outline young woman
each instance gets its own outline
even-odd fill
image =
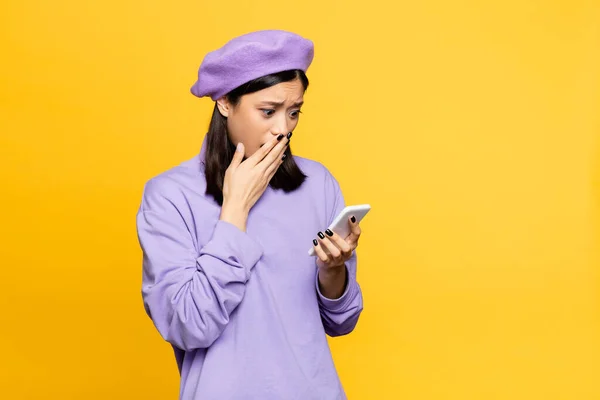
[[[356,249],[361,231],[353,216],[349,221],[353,232],[345,239],[325,229],[345,205],[338,182],[322,164],[292,154],[290,148],[291,133],[296,128],[308,83],[306,72],[314,57],[313,42],[293,33],[271,30],[250,33],[233,39],[204,58],[191,91],[197,97],[210,97],[215,103],[213,115],[199,155],[149,180],[145,186],[137,218],[137,231],[143,254],[142,294],[146,311],[163,338],[173,346],[181,377],[180,399],[326,400],[346,398],[332,359],[326,336],[346,335],[353,330],[363,308],[362,293],[356,279]],[[316,257],[307,256],[311,245],[315,247]]]

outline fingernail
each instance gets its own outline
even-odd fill
[[[236,148],[237,151],[240,152],[243,150],[243,143],[241,142],[239,142]]]
[[[277,140],[280,141],[284,136],[285,135],[282,134],[278,135]]]
[[[322,232],[318,232],[318,234],[319,238],[324,239],[325,237],[325,236]]]
[[[315,239],[313,239],[313,243],[315,247],[316,246],[318,245],[318,241]]]
[[[290,132],[287,134],[287,138],[290,139],[292,135],[292,132]]]
[[[285,153],[282,157],[282,161],[286,159],[287,155]]]
[[[324,232],[329,236],[333,236],[333,232],[329,229],[328,229]]]
[[[353,215],[351,218],[352,223],[355,223],[356,221],[356,219]]]

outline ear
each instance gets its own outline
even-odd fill
[[[227,118],[229,115],[232,107],[230,103],[227,99],[225,95],[216,101],[220,114],[224,117]]]

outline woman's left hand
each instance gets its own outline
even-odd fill
[[[348,237],[344,239],[337,234],[328,229],[324,232],[318,232],[318,239],[314,239],[313,243],[317,257],[317,265],[319,269],[334,269],[344,266],[346,261],[351,257],[352,253],[357,247],[361,232],[358,222],[352,222],[353,216],[349,220],[351,231]]]

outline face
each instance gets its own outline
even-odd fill
[[[235,107],[224,98],[217,100],[219,110],[223,116],[227,117],[227,125],[230,139],[235,146],[241,141],[245,147],[245,156],[249,157],[264,144],[279,134],[286,134],[293,131],[298,123],[300,110],[303,103],[304,88],[300,80],[298,79],[288,82],[284,82],[259,91],[242,96]]]

